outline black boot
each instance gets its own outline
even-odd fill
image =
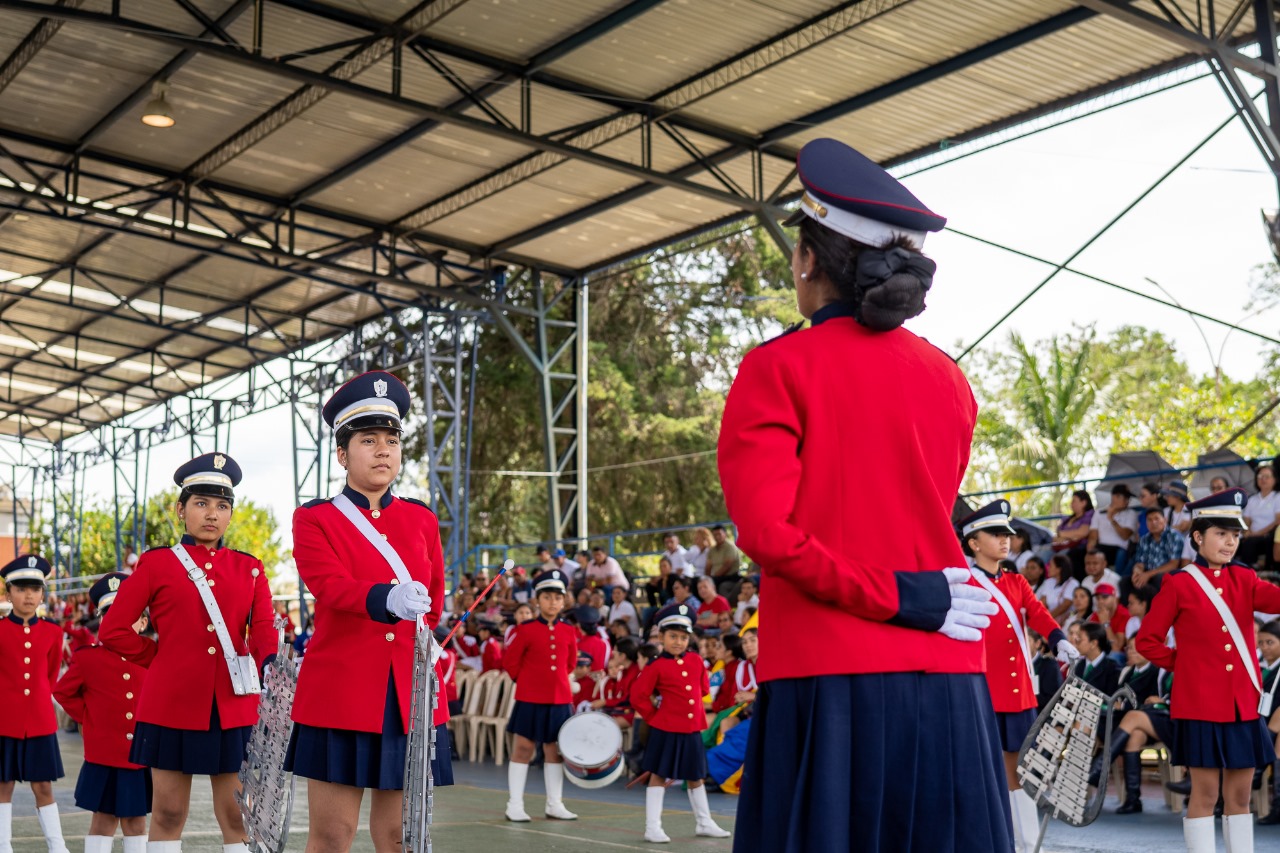
[[[1191,791],[1191,779],[1189,774],[1180,780],[1165,782],[1164,786],[1166,790],[1184,797],[1188,797]]]
[[[1124,748],[1131,734],[1119,728],[1112,736],[1110,754],[1104,766],[1101,754],[1095,759],[1088,782],[1091,787],[1100,787],[1104,774],[1109,772],[1112,765],[1117,757],[1124,752]]]
[[[1256,822],[1260,825],[1280,825],[1280,759],[1273,763],[1272,794],[1270,809],[1267,815]]]
[[[1127,752],[1123,755],[1125,792],[1124,802],[1117,810],[1116,814],[1130,814],[1141,813],[1143,809],[1141,799],[1141,779],[1142,769],[1140,752]]]

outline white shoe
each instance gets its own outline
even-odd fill
[[[56,802],[48,805],[37,808],[38,821],[46,842],[48,853],[69,853],[63,838],[58,807]]]
[[[697,836],[717,838],[726,838],[731,836],[730,832],[719,827],[711,817],[705,785],[701,785],[696,788],[688,788],[688,794],[692,809],[695,815]]]
[[[510,761],[508,765],[509,798],[507,802],[505,813],[506,819],[513,822],[529,822],[532,818],[526,813],[523,802],[523,795],[529,767],[527,763],[521,763]]]
[[[505,816],[508,821],[515,822],[530,822],[531,818],[525,811],[522,803],[514,800],[509,800],[506,807]]]
[[[646,818],[644,840],[653,843],[669,843],[670,839],[663,830],[661,820],[665,790],[664,786],[652,786],[646,788]]]
[[[545,815],[547,819],[566,820],[574,820],[578,819],[578,815],[567,810],[563,803],[548,801],[545,810]]]
[[[547,762],[544,766],[544,781],[546,792],[545,816],[549,819],[564,820],[576,820],[579,816],[567,810],[562,801],[564,778],[563,764]]]
[[[644,840],[648,842],[657,843],[668,843],[672,840],[665,834],[660,825],[656,827],[646,827],[644,835]]]

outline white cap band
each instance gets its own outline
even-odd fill
[[[917,250],[922,248],[928,232],[911,230],[892,225],[841,209],[827,206],[806,191],[801,198],[799,211],[831,230],[869,246],[879,247],[901,236],[910,239]]]
[[[336,431],[342,427],[346,421],[354,417],[364,415],[385,415],[390,417],[398,426],[401,422],[399,409],[385,397],[376,397],[363,399],[355,402],[341,410],[335,417],[333,423],[333,429]]]
[[[9,572],[4,578],[5,584],[24,581],[36,581],[44,584],[46,577],[45,573],[40,568],[29,568],[27,569],[20,569]]]

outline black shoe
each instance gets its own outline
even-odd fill
[[[1258,767],[1254,771],[1251,788],[1254,792],[1260,790],[1262,786],[1263,775],[1266,768],[1264,767]]]
[[[1189,796],[1191,789],[1191,781],[1189,775],[1180,780],[1176,781],[1172,781],[1164,783],[1165,789],[1171,792],[1185,797]]]
[[[1141,775],[1142,769],[1140,752],[1126,752],[1123,756],[1124,765],[1125,797],[1123,804],[1116,810],[1118,815],[1141,813],[1143,809],[1141,799]]]
[[[1089,786],[1096,787],[1101,787],[1103,774],[1110,772],[1110,768],[1117,757],[1124,753],[1124,748],[1130,737],[1129,733],[1121,729],[1112,734],[1109,759],[1104,766],[1103,761],[1103,756],[1099,755],[1094,762],[1088,782]]]

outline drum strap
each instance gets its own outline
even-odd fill
[[[1210,583],[1198,566],[1191,564],[1184,569],[1196,582],[1215,609],[1229,633],[1254,688],[1263,698],[1262,702],[1270,705],[1266,701],[1270,694],[1264,694],[1260,683],[1256,661],[1251,659],[1251,654],[1245,649],[1253,649],[1253,643],[1246,646],[1240,627],[1224,601],[1223,597]]]
[[[402,559],[390,544],[385,540],[345,494],[340,494],[331,500],[333,504],[357,530],[386,560],[399,582],[403,584],[409,583],[413,580]]]
[[[213,595],[203,570],[199,568],[183,544],[174,544],[171,550],[182,565],[188,577],[195,585],[217,637],[233,683],[233,689],[236,695],[246,695],[258,692],[261,686],[241,683],[246,677],[237,662],[239,656],[234,646],[219,605]]]
[[[1010,601],[1004,594],[988,577],[983,571],[975,567],[971,569],[971,573],[974,578],[985,590],[991,594],[996,603],[1000,606],[1017,636],[1025,665],[1032,684],[1033,692],[1039,693],[1039,680],[1031,663],[1031,656],[1022,620]]]

